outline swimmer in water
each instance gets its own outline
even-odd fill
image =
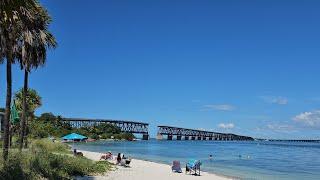
[[[213,158],[213,155],[210,154],[209,157],[210,162]]]

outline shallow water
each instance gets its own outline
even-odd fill
[[[151,140],[147,141],[137,141],[133,142],[121,141],[99,141],[95,142],[74,144],[74,147],[78,149],[100,152],[112,151],[113,153],[122,152],[127,156],[139,159],[171,164],[173,160],[180,160],[183,164],[189,159],[199,159],[203,162],[202,170],[223,175],[239,177],[242,179],[279,179],[283,180],[292,179],[320,179],[320,143],[292,142],[261,142],[257,141],[251,142],[232,142],[210,141],[164,141]],[[209,160],[209,154],[213,154],[213,160]]]

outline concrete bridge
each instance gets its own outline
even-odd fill
[[[118,120],[104,119],[91,119],[73,118],[63,118],[62,121],[65,122],[70,123],[71,126],[77,128],[91,126],[95,126],[100,124],[103,123],[111,124],[116,126],[119,127],[122,132],[131,133],[141,134],[143,135],[142,139],[144,140],[148,140],[149,139],[148,128],[149,124],[147,123],[131,121]]]
[[[177,127],[167,126],[158,126],[158,130],[157,139],[162,139],[163,135],[167,135],[167,140],[172,140],[175,135],[177,140],[182,140],[182,137],[184,137],[184,140],[208,140],[229,141],[250,141],[254,140],[252,137],[237,135],[229,133],[222,133],[206,131],[191,129]]]

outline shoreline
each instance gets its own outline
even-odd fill
[[[225,175],[216,173],[210,172],[203,170],[201,170],[201,174],[203,173],[212,174],[223,178],[236,180],[240,179],[240,178],[232,176]],[[160,164],[169,166],[171,169],[171,165],[163,162],[156,162],[151,160],[143,159],[135,158],[133,158],[131,159],[144,161],[148,162]],[[183,174],[184,172],[184,167],[185,167],[182,163],[181,165],[182,170],[183,168]],[[90,152],[92,152],[91,150]],[[99,153],[98,151],[97,153]]]
[[[151,179],[158,180],[167,179],[172,180],[187,179],[214,180],[221,180],[238,179],[234,177],[229,177],[212,173],[201,171],[201,176],[197,176],[185,174],[184,166],[181,167],[183,171],[182,173],[173,173],[171,170],[171,166],[167,164],[156,162],[138,159],[132,159],[132,161],[129,168],[124,167],[120,166],[115,166],[115,170],[111,171],[107,173],[103,176],[94,176],[93,179],[101,179],[124,180],[138,180]],[[102,153],[90,151],[87,151],[79,149],[78,151],[83,153],[83,155],[87,158],[98,162]],[[108,162],[115,162],[113,159]],[[82,177],[77,179],[83,179]]]

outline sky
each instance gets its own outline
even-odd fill
[[[320,1],[270,0],[160,0],[90,0],[67,1],[63,0],[41,0],[42,5],[47,8],[53,19],[50,29],[57,39],[58,47],[54,50],[49,50],[46,66],[33,71],[30,76],[30,87],[36,89],[42,97],[43,106],[37,110],[37,114],[49,112],[66,117],[96,118],[132,120],[150,123],[150,135],[155,137],[158,125],[166,125],[222,132],[229,132],[261,138],[302,139],[320,139],[320,16]],[[13,90],[16,91],[23,86],[23,74],[18,66],[13,66]],[[0,106],[5,106],[5,66],[0,64]]]

